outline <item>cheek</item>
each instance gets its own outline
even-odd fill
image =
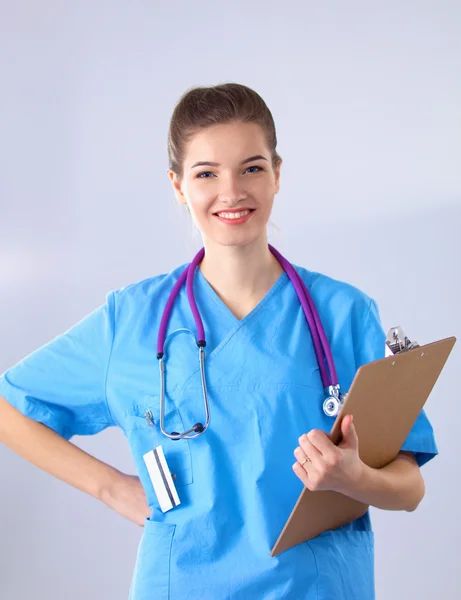
[[[275,181],[270,181],[266,180],[255,181],[250,184],[247,188],[247,192],[256,198],[260,200],[261,203],[268,204],[272,204],[276,191],[276,186]]]
[[[269,213],[271,212],[273,207],[274,201],[274,194],[269,192],[266,196],[262,198],[261,203],[262,209],[263,207],[264,212]]]
[[[203,194],[194,194],[194,196],[188,198],[189,209],[192,217],[196,225],[202,231],[208,227],[207,223],[214,218],[210,213],[213,200],[205,193]]]
[[[211,189],[197,187],[193,187],[188,190],[187,197],[188,202],[191,207],[198,213],[202,212],[208,208],[213,202],[215,197],[212,193]]]

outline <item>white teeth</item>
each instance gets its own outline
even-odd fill
[[[242,217],[245,216],[250,213],[250,210],[246,210],[244,211],[235,213],[231,213],[223,212],[218,213],[218,216],[228,219],[237,219]]]

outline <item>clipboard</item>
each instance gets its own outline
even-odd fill
[[[396,354],[361,366],[357,371],[349,391],[330,432],[330,439],[337,445],[341,439],[341,421],[347,414],[353,414],[359,441],[359,451],[362,461],[372,468],[382,468],[395,459],[429,396],[457,340],[454,336],[422,346],[411,344]],[[271,556],[275,556],[296,545],[316,537],[325,531],[337,528],[364,515],[370,507],[335,491],[313,491],[304,488],[271,552]]]

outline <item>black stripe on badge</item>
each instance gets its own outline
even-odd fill
[[[170,500],[172,504],[173,508],[177,506],[177,503],[176,503],[171,491],[170,487],[166,478],[164,470],[162,465],[156,448],[153,449],[153,450],[157,465],[163,481],[166,490],[168,494]]]

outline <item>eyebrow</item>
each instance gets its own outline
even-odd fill
[[[220,166],[220,163],[213,162],[207,161],[200,161],[191,166],[191,170],[199,166],[207,166],[216,167]],[[268,159],[261,155],[255,155],[244,160],[239,164],[243,165],[257,160],[263,160],[268,161],[266,160]]]

